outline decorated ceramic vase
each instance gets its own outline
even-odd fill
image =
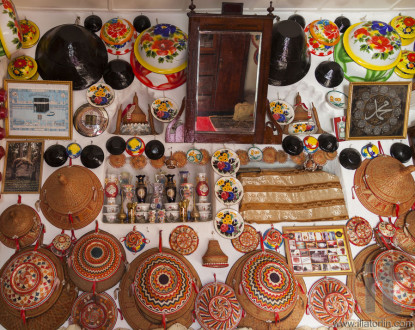
[[[209,191],[209,187],[206,178],[206,173],[198,173],[198,182],[196,186],[196,192],[199,197],[199,202],[206,202],[208,201]]]
[[[149,70],[156,73],[165,74],[176,73],[186,68],[187,64],[187,35],[180,29],[174,25],[168,24],[158,24],[143,31],[138,37],[134,46],[134,52],[137,59],[140,64]]]
[[[26,55],[22,55],[11,60],[8,66],[8,73],[10,78],[18,80],[37,80],[39,76],[37,69],[37,64],[35,60],[31,57]]]
[[[128,20],[119,18],[112,18],[103,25],[101,29],[100,37],[104,42],[107,48],[108,53],[115,55],[122,55],[126,54],[130,52],[132,48],[134,40],[134,28]]]
[[[1,43],[0,56],[6,55],[8,58],[19,49],[22,48],[22,41],[23,43],[22,35],[18,21],[17,12],[13,3],[11,0],[3,0],[0,5],[0,37]]]
[[[395,17],[391,20],[390,24],[397,32],[400,35],[402,43],[405,46],[411,44],[415,39],[415,20],[413,17],[409,16],[404,16],[400,15]]]

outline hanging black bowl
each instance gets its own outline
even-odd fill
[[[66,149],[63,145],[56,144],[47,148],[47,149],[44,153],[44,159],[47,164],[52,167],[59,167],[65,164],[67,160],[68,156]]]
[[[118,136],[114,136],[110,138],[109,138],[106,143],[106,148],[109,153],[113,155],[118,155],[122,154],[125,150],[126,146],[126,142],[122,137]]]
[[[340,152],[339,159],[340,164],[345,168],[351,170],[355,170],[360,166],[361,162],[361,156],[359,152],[356,149],[352,148],[345,148]]]
[[[41,38],[37,45],[35,58],[38,65],[38,71],[43,80],[73,81],[73,90],[81,90],[87,88],[100,80],[104,72],[105,67],[108,61],[108,54],[104,43],[98,36],[82,26],[73,24],[65,24],[53,28],[46,32]]]
[[[344,75],[343,69],[341,67],[337,62],[329,61],[324,61],[317,66],[315,70],[315,75],[316,79],[323,87],[332,88],[337,86],[343,81]]]
[[[349,19],[344,16],[340,16],[336,18],[334,22],[337,26],[339,29],[340,33],[343,33],[350,27],[351,23]]]
[[[296,22],[304,29],[306,25],[306,21],[305,21],[304,17],[298,14],[294,14],[290,16],[289,15],[288,20],[296,21],[294,22]]]
[[[116,59],[109,62],[105,68],[103,75],[104,81],[114,89],[121,90],[127,88],[133,81],[135,77],[131,66],[126,60]]]
[[[334,135],[327,133],[322,133],[318,138],[319,145],[320,149],[321,149],[326,152],[333,152],[337,150],[339,146],[338,140],[337,139]]]
[[[102,25],[102,21],[100,17],[96,15],[89,15],[84,21],[84,25],[86,29],[90,30],[91,32],[95,33],[101,30]]]
[[[283,140],[282,143],[282,147],[285,152],[290,155],[295,156],[301,154],[303,151],[303,146],[304,148],[303,142],[299,137],[291,135],[287,135]]]
[[[410,147],[408,145],[401,143],[393,143],[390,149],[390,155],[395,158],[399,160],[400,162],[404,163],[410,160],[412,156],[412,152]]]
[[[147,29],[151,27],[151,23],[149,18],[147,16],[143,15],[138,15],[140,16],[135,17],[133,23],[133,25],[135,29],[138,33],[140,33]]]
[[[165,149],[163,143],[157,140],[150,140],[145,146],[145,153],[148,158],[152,160],[157,160],[164,156]]]
[[[89,145],[85,147],[84,147],[82,151],[80,156],[82,164],[86,167],[92,169],[99,167],[103,162],[104,160],[104,153],[102,149],[99,146],[95,145]]]

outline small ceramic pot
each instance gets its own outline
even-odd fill
[[[119,205],[115,204],[111,204],[113,205],[104,205],[106,212],[107,213],[118,213],[119,211]]]
[[[16,9],[15,8],[13,2],[10,0],[1,2],[0,7],[0,38],[4,53],[9,59],[12,54],[22,47],[23,40]]]
[[[35,46],[38,41],[40,36],[40,32],[39,29],[35,23],[29,20],[25,19],[24,20],[20,20],[19,23],[21,29],[22,35],[22,48],[26,49]]]
[[[401,58],[397,65],[394,69],[394,72],[400,77],[406,79],[410,79],[414,78],[415,74],[415,51],[403,50],[401,54]]]
[[[211,211],[211,203],[196,203],[196,205],[198,209],[200,212],[207,211]]]
[[[136,220],[139,220],[140,218],[144,218],[145,221],[148,221],[149,216],[149,212],[147,211],[136,211],[135,216],[136,216]]]
[[[402,16],[400,15],[395,17],[391,20],[390,24],[397,32],[400,36],[401,37],[402,45],[405,46],[411,44],[415,39],[415,20],[413,17],[407,16]]]
[[[107,48],[108,53],[115,55],[123,55],[129,53],[133,47],[135,31],[133,26],[128,20],[119,18],[112,18],[103,25],[101,29],[100,36],[104,42]]]
[[[202,211],[198,212],[200,213],[200,220],[203,221],[207,221],[212,220],[212,213],[209,211]]]
[[[138,203],[136,207],[136,210],[137,212],[144,211],[148,212],[150,207],[150,203]]]
[[[179,218],[179,216],[180,212],[178,211],[166,211],[166,221],[169,222],[176,222]]]
[[[109,223],[117,223],[118,221],[118,213],[105,213],[103,214],[104,216],[104,222]]]
[[[169,211],[178,211],[179,209],[179,204],[177,203],[165,203],[164,205],[166,210]]]

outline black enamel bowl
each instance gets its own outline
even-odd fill
[[[319,145],[320,149],[321,149],[326,152],[333,152],[337,150],[339,146],[338,140],[337,139],[334,135],[327,133],[322,133],[318,138]]]
[[[340,16],[336,18],[334,22],[337,26],[339,29],[340,33],[343,33],[350,27],[351,23],[349,19],[346,17],[344,16]]]
[[[147,16],[143,15],[138,15],[140,16],[135,17],[133,23],[133,25],[135,29],[138,33],[140,33],[147,29],[151,27],[151,23],[149,18]]]
[[[116,59],[109,62],[105,68],[103,75],[104,81],[114,89],[121,90],[127,88],[133,81],[135,76],[134,75],[133,70],[131,66],[126,60]]]
[[[412,156],[412,152],[410,147],[408,145],[401,143],[393,143],[390,149],[390,155],[395,158],[399,160],[400,162],[404,163],[410,160]]]
[[[164,156],[165,148],[163,144],[163,143],[157,140],[150,140],[145,146],[145,153],[148,158],[152,160],[157,160]]]
[[[316,67],[315,72],[315,77],[318,82],[324,87],[331,88],[338,86],[342,82],[344,78],[344,74],[343,70],[339,64],[335,62],[331,61],[323,61]]]
[[[361,157],[360,152],[353,148],[345,148],[340,152],[339,159],[340,164],[345,168],[351,170],[355,170],[360,166],[361,162]]]
[[[287,135],[283,140],[282,143],[282,147],[285,152],[290,155],[295,156],[300,155],[303,151],[303,146],[304,148],[303,142],[299,137],[291,135]]]
[[[90,15],[85,19],[84,24],[85,28],[86,28],[92,32],[95,33],[101,30],[102,25],[102,21],[100,17],[96,15]]]
[[[55,144],[47,148],[47,149],[44,153],[44,159],[47,164],[52,167],[59,167],[65,164],[68,158],[68,155],[65,147],[59,144]]]
[[[85,147],[84,147],[82,151],[80,156],[82,164],[86,167],[92,169],[94,169],[98,167],[103,163],[104,159],[104,153],[102,149],[99,146],[95,145],[89,145]]]
[[[303,29],[304,29],[306,25],[306,21],[305,21],[304,17],[298,14],[294,14],[290,16],[289,15],[288,20],[291,20],[297,22],[302,28]]]
[[[126,142],[122,137],[118,136],[114,136],[110,138],[109,138],[106,143],[106,148],[109,153],[113,155],[119,155],[123,153],[125,151],[126,147]]]

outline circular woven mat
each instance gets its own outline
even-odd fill
[[[197,249],[199,242],[199,238],[196,232],[192,227],[186,225],[182,225],[173,229],[169,237],[169,243],[171,248],[175,251],[183,255],[188,255],[192,253]]]
[[[59,259],[53,253],[48,250],[40,248],[34,253],[34,247],[29,247],[15,254],[5,263],[0,271],[1,285],[0,290],[1,300],[3,300],[5,308],[13,315],[20,317],[22,308],[25,312],[26,318],[33,317],[40,315],[47,311],[57,300],[62,290],[64,277],[63,267]]]
[[[240,326],[254,327],[256,329],[293,329],[299,324],[305,312],[307,301],[307,295],[298,288],[298,300],[290,308],[285,311],[279,313],[280,322],[275,323],[275,313],[269,312],[258,308],[250,302],[245,293],[240,291],[239,284],[241,282],[242,268],[245,263],[250,257],[262,250],[257,250],[246,254],[236,261],[229,272],[226,281],[227,284],[233,288],[238,300],[249,317],[243,317],[239,325]],[[305,289],[306,287],[303,279],[299,277],[295,277],[298,283]],[[270,252],[281,258],[285,261],[285,258],[276,252]]]
[[[68,271],[71,279],[82,291],[92,292],[95,281],[95,292],[101,292],[106,291],[120,281],[125,269],[125,263],[126,257],[124,248],[117,238],[107,232],[100,230],[96,233],[95,230],[87,233],[80,238],[78,240],[74,246],[68,260],[70,266]]]
[[[357,302],[361,309],[360,313],[357,308],[355,311],[356,315],[362,320],[367,321],[372,321],[387,320],[393,323],[397,321],[408,321],[412,319],[409,315],[406,317],[397,315],[396,313],[391,311],[389,312],[385,310],[383,305],[377,302],[367,288],[360,273],[368,257],[372,254],[377,255],[383,251],[383,250],[376,245],[370,245],[362,250],[354,259],[355,267],[357,271],[356,275],[348,275],[346,284],[351,290]]]
[[[134,283],[134,281],[137,270],[144,260],[153,255],[159,252],[158,248],[154,248],[146,251],[137,256],[130,264],[128,270],[123,277],[121,281],[120,287],[119,304],[124,317],[129,325],[134,329],[152,329],[159,328],[162,324],[162,315],[156,315],[152,317],[145,313],[136,301],[134,293],[130,286]],[[192,312],[194,308],[194,304],[196,297],[196,293],[192,291],[192,294],[185,306],[179,312],[166,316],[167,327],[168,327],[178,322],[188,327],[193,323]],[[162,251],[170,254],[180,259],[187,267],[196,283],[197,287],[201,289],[201,281],[196,271],[191,264],[191,263],[179,254],[171,249],[163,248]]]
[[[243,253],[247,253],[255,250],[260,242],[260,235],[253,226],[246,224],[245,223],[244,229],[241,235],[236,238],[232,239],[231,242],[234,248],[238,251]]]
[[[73,282],[69,279],[65,265],[64,267],[64,275],[66,283],[61,292],[58,298],[50,308],[39,316],[33,317],[26,319],[26,324],[23,324],[21,317],[10,314],[5,306],[5,302],[0,298],[0,324],[7,329],[31,330],[34,329],[57,329],[69,318],[73,304],[79,294]]]

